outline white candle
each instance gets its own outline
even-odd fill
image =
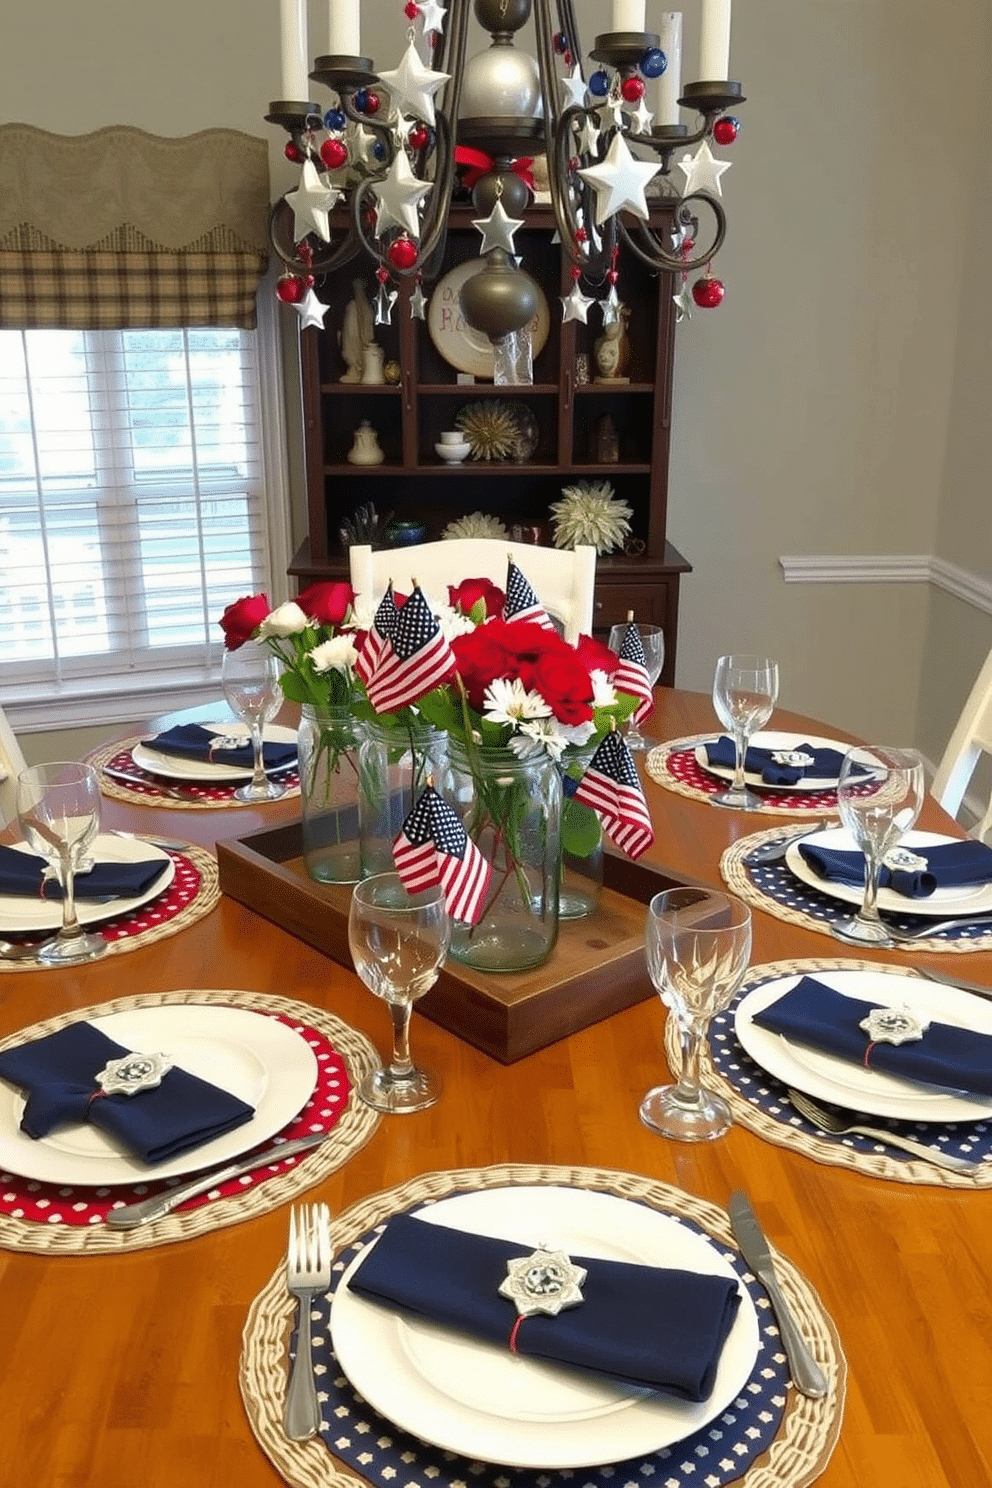
[[[329,51],[330,55],[360,56],[360,0],[329,0]]]
[[[613,0],[613,12],[612,31],[617,32],[645,32],[646,0]]]
[[[679,98],[681,93],[682,43],[682,12],[662,12],[659,21],[660,47],[667,57],[667,68],[659,80],[657,106],[655,110],[656,122],[661,125],[674,125],[680,122]]]
[[[282,81],[283,98],[288,101],[309,101],[310,87],[308,76],[306,36],[306,0],[280,0]]]
[[[722,81],[729,79],[730,26],[731,22],[731,0],[702,0],[699,81]]]

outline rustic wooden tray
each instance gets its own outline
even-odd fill
[[[609,853],[604,857],[604,887],[596,914],[582,920],[563,922],[554,953],[543,966],[523,973],[485,974],[449,959],[436,984],[416,1005],[422,1014],[503,1063],[511,1063],[605,1017],[654,995],[644,960],[644,906],[652,895],[675,882],[658,872]],[[341,964],[352,966],[346,934],[351,887],[318,884],[308,877],[303,863],[301,826],[298,822],[217,843],[220,885],[225,892]]]

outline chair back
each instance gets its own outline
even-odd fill
[[[16,786],[18,774],[26,768],[26,762],[16,738],[1,708],[0,709],[0,826],[4,826],[16,818],[17,813],[16,800]]]
[[[595,578],[596,548],[590,545],[567,550],[486,538],[459,538],[375,551],[368,546],[350,547],[350,576],[352,586],[363,599],[377,605],[391,580],[396,591],[408,594],[416,581],[427,598],[446,603],[449,586],[467,578],[487,578],[503,589],[506,582],[508,556],[518,566],[551,618],[560,624],[565,638],[572,643],[592,629]]]
[[[992,756],[992,651],[990,651],[966,702],[937,769],[932,786],[932,795],[950,815],[957,816],[966,791],[982,755]],[[992,799],[980,821],[969,829],[970,835],[983,840],[992,827]]]

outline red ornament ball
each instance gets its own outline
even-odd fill
[[[338,169],[345,164],[348,158],[348,149],[342,140],[335,138],[327,139],[321,146],[319,152],[322,163],[330,170]]]
[[[725,292],[725,286],[721,281],[707,274],[692,285],[692,296],[695,303],[702,308],[716,308],[722,302]]]
[[[408,0],[404,7],[404,15],[411,21],[415,20],[420,12],[420,8],[415,0]]]
[[[387,256],[396,269],[410,269],[416,261],[418,253],[417,245],[410,239],[406,237],[400,237],[391,244],[387,251]]]
[[[727,146],[735,142],[738,136],[740,128],[739,120],[733,116],[724,116],[716,121],[713,127],[713,137],[715,142],[723,146]]]
[[[305,288],[308,289],[312,288],[315,284],[315,276],[311,273],[309,273],[303,277],[303,283]]]
[[[426,148],[431,140],[431,131],[425,123],[417,123],[410,131],[407,138],[411,148],[418,150]]]
[[[375,92],[369,91],[365,100],[364,106],[362,111],[367,114],[373,115],[379,112],[381,105],[381,100],[379,95]]]
[[[622,81],[620,91],[624,100],[629,103],[636,103],[643,97],[645,90],[645,82],[638,76],[629,76]]]
[[[286,159],[293,163],[302,163],[304,157],[303,153],[293,140],[289,140],[284,147],[284,154]]]
[[[279,278],[276,284],[275,291],[278,299],[282,302],[288,304],[298,304],[303,298],[306,291],[306,286],[303,279],[292,274],[288,273]]]

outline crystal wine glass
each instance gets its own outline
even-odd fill
[[[664,629],[655,625],[638,623],[636,627],[643,647],[645,669],[652,689],[656,683],[664,663],[665,646]],[[642,733],[632,713],[626,722],[625,739],[628,748],[633,751],[643,751],[648,749],[648,741]],[[610,627],[609,648],[619,655],[630,624],[635,623],[630,620]]]
[[[649,1090],[640,1107],[641,1121],[663,1135],[685,1141],[710,1141],[724,1134],[732,1122],[727,1102],[700,1084],[700,1056],[709,1020],[729,1004],[747,969],[751,950],[751,913],[745,904],[730,895],[710,889],[682,887],[656,894],[647,908],[646,953],[649,975],[662,1000],[678,1023],[682,1057],[678,1083]]]
[[[356,971],[362,982],[388,1005],[392,1022],[393,1048],[389,1065],[367,1074],[357,1087],[361,1099],[374,1108],[391,1114],[419,1111],[435,1103],[440,1093],[440,1080],[413,1064],[409,1052],[409,1026],[413,1003],[434,985],[450,944],[451,926],[441,885],[414,894],[407,891],[397,873],[383,873],[359,882],[353,892],[349,914],[349,944]]]
[[[76,762],[56,762],[32,767],[20,773],[17,784],[17,812],[24,841],[47,860],[62,892],[62,924],[56,936],[39,947],[36,958],[44,964],[64,965],[95,958],[107,952],[108,944],[100,935],[85,931],[78,919],[75,906],[75,877],[85,851],[97,835],[100,818],[100,795],[98,773],[90,766]]]
[[[285,786],[268,778],[264,768],[263,751],[264,727],[274,719],[283,702],[283,694],[279,684],[279,662],[277,657],[259,642],[249,641],[234,650],[224,650],[222,669],[222,681],[225,698],[235,713],[249,728],[254,758],[252,780],[234,792],[234,799],[248,804],[279,799],[285,792]]]
[[[860,746],[849,749],[842,763],[838,786],[838,802],[841,821],[865,855],[865,891],[859,914],[832,927],[835,937],[856,944],[890,946],[894,943],[879,916],[876,904],[880,872],[885,858],[916,823],[924,796],[924,773],[922,759],[915,751],[884,746]]]
[[[735,745],[735,767],[733,781],[728,789],[710,797],[711,804],[738,809],[755,810],[761,806],[760,799],[747,788],[745,780],[745,759],[749,740],[770,718],[777,700],[779,683],[777,662],[766,657],[741,655],[724,655],[717,660],[713,686],[713,704],[720,722],[733,737]]]

